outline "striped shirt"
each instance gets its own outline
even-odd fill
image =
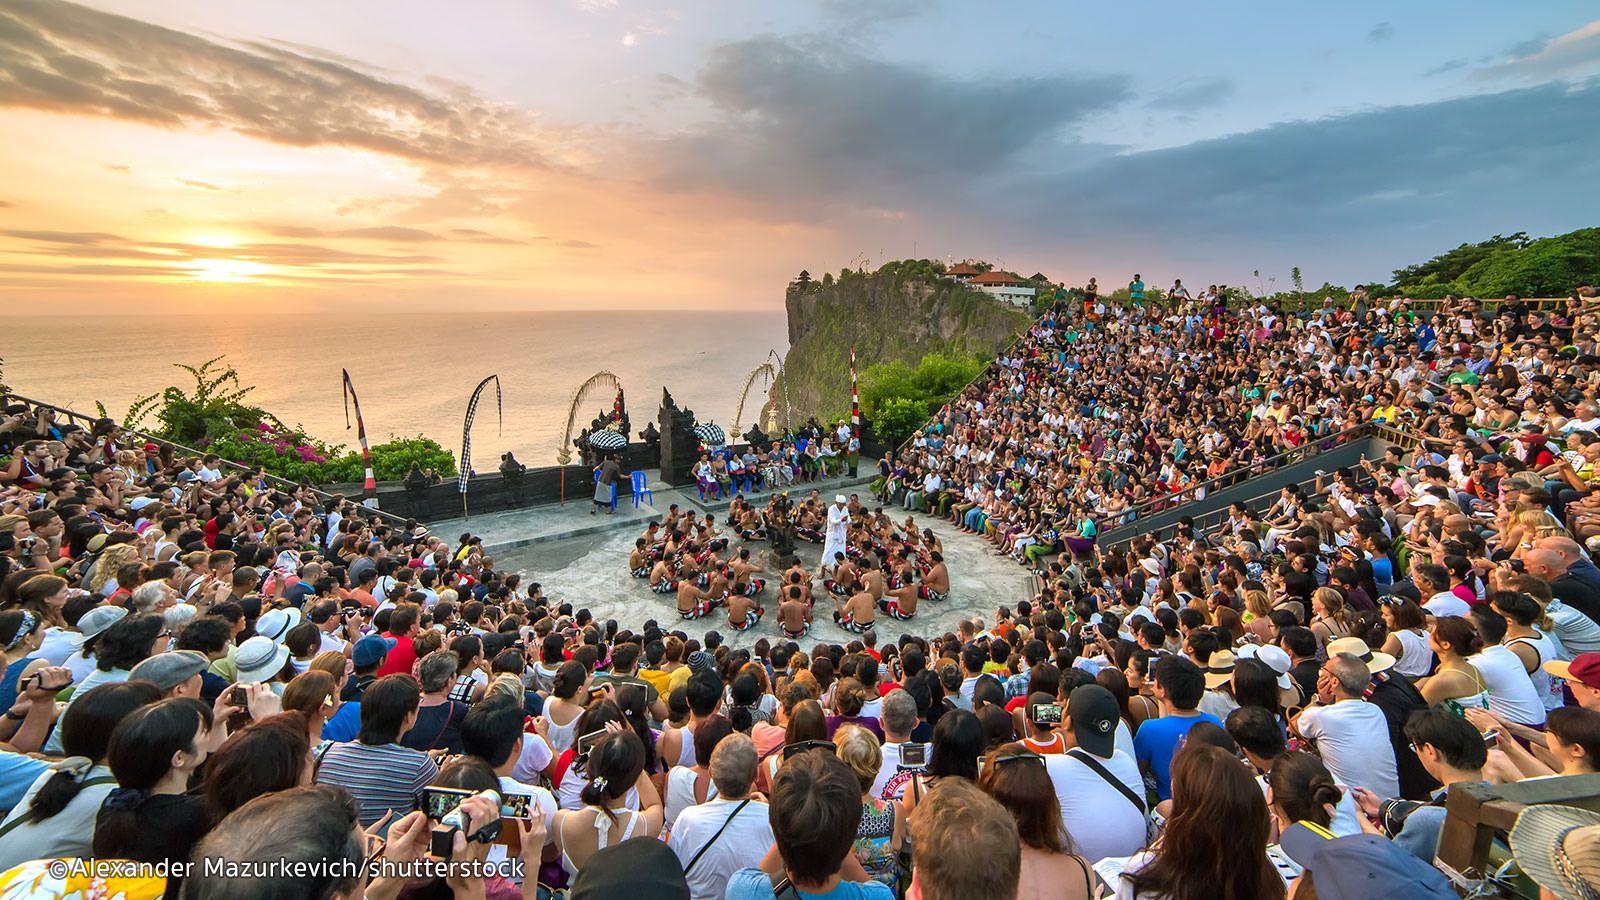
[[[384,812],[392,810],[397,818],[417,808],[417,799],[422,789],[431,783],[438,773],[437,765],[427,754],[395,744],[371,745],[352,741],[330,744],[322,754],[316,769],[315,782],[345,788],[359,803],[359,817],[363,828],[383,818]]]

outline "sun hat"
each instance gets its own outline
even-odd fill
[[[362,637],[356,643],[352,650],[352,664],[357,668],[363,668],[379,664],[386,658],[388,653],[397,643],[396,639],[374,634]]]
[[[1383,652],[1371,650],[1363,640],[1357,637],[1346,637],[1329,641],[1326,651],[1329,658],[1341,653],[1347,653],[1355,656],[1367,664],[1370,674],[1375,675],[1388,670],[1396,664],[1396,657]]]
[[[108,540],[108,535],[104,533],[98,533],[89,538],[86,544],[86,550],[91,553],[98,553],[104,548]]]
[[[152,682],[163,691],[170,690],[183,684],[206,669],[210,663],[206,656],[198,652],[189,650],[176,650],[157,654],[138,663],[129,673],[128,680]]]
[[[257,635],[264,636],[277,643],[282,643],[288,632],[301,622],[302,616],[300,610],[293,608],[275,608],[263,613],[257,620],[255,628]]]
[[[246,640],[236,648],[237,682],[241,684],[253,684],[268,681],[282,669],[290,654],[288,648],[262,635],[257,635]]]
[[[1277,677],[1277,683],[1280,689],[1291,689],[1294,685],[1288,673],[1292,664],[1287,652],[1277,645],[1262,645],[1246,644],[1240,648],[1237,655],[1241,659],[1256,659],[1269,667]]]
[[[108,605],[102,605],[89,610],[77,621],[77,627],[85,640],[98,636],[111,626],[128,615],[126,608]]]
[[[1600,690],[1600,652],[1590,652],[1580,654],[1570,661],[1552,660],[1543,664],[1544,671],[1564,681],[1575,681],[1593,689]]]
[[[1387,896],[1417,900],[1458,897],[1443,873],[1387,838],[1371,834],[1357,834],[1329,838],[1326,829],[1313,829],[1302,823],[1296,823],[1283,830],[1280,846],[1286,855],[1312,876],[1318,898],[1322,900],[1359,900]]]
[[[1210,657],[1206,666],[1202,667],[1204,674],[1207,689],[1217,689],[1229,683],[1232,677],[1236,662],[1236,655],[1231,650],[1216,650]]]
[[[1543,804],[1526,807],[1518,816],[1509,834],[1509,844],[1514,857],[1524,874],[1542,887],[1563,898],[1593,897],[1600,888],[1600,813],[1568,806]]]

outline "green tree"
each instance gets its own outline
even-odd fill
[[[897,445],[904,441],[926,422],[929,414],[924,405],[913,399],[904,397],[894,397],[888,399],[880,408],[877,415],[871,419],[877,432],[888,445]]]
[[[1291,268],[1291,278],[1296,295],[1304,293],[1304,284],[1301,270],[1297,265]]]

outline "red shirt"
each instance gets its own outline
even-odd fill
[[[396,640],[396,644],[388,653],[385,659],[376,672],[378,677],[393,674],[411,674],[417,659],[414,643],[411,638],[390,633],[386,633],[382,636]]]

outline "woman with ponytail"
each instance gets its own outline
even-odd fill
[[[171,698],[137,710],[118,723],[110,738],[106,757],[118,786],[108,794],[96,819],[92,849],[95,858],[132,860],[151,864],[189,860],[194,845],[204,836],[210,825],[203,796],[188,792],[189,779],[207,758],[213,718],[211,708],[196,699]],[[166,897],[177,898],[182,880],[169,876]]]
[[[1301,751],[1289,751],[1277,756],[1266,779],[1270,790],[1271,810],[1279,833],[1294,823],[1313,825],[1338,837],[1361,833],[1358,811],[1351,792],[1338,786],[1329,770],[1317,755]]]
[[[105,762],[109,739],[119,722],[139,708],[157,702],[161,692],[152,683],[140,681],[105,685],[86,692],[62,716],[58,726],[66,758],[55,763],[37,779],[0,824],[0,870],[35,858],[69,858],[90,856],[96,817],[105,798],[116,786],[116,780]]]
[[[589,858],[601,849],[632,838],[654,838],[663,828],[664,809],[658,791],[645,772],[646,747],[635,732],[613,723],[588,752],[585,769],[589,778],[580,795],[584,808],[580,810],[560,810],[554,819],[552,839],[559,850],[562,867],[574,877]],[[628,794],[636,789],[640,810],[629,809]]]

